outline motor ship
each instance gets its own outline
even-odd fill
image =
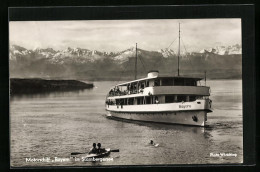
[[[107,116],[111,118],[115,118],[140,121],[162,123],[200,126],[204,127],[206,125],[207,117],[207,113],[213,112],[211,108],[213,102],[209,99],[210,93],[210,87],[200,85],[200,81],[204,79],[206,84],[206,74],[205,78],[182,76],[179,73],[179,65],[180,47],[179,45],[178,58],[178,76],[170,76],[160,75],[158,70],[149,71],[147,77],[139,79],[136,79],[136,62],[135,64],[135,80],[115,85],[109,92],[106,98],[106,108]],[[179,44],[180,42],[180,26],[179,28]],[[136,60],[137,62],[137,45],[136,47]]]

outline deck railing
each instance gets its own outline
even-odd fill
[[[124,90],[122,91],[118,89],[111,89],[109,93],[108,94],[109,97],[120,96],[128,95],[141,94],[149,95],[150,94],[166,94],[170,93],[175,94],[186,94],[205,95],[209,95],[209,87],[203,86],[155,86],[151,87],[147,87],[143,89],[135,90],[137,89],[131,90]]]
[[[108,94],[110,97],[117,96],[129,95],[133,94],[137,94],[143,92],[143,90],[138,90],[140,91],[134,90],[128,90],[130,91],[126,90],[123,91],[119,90],[110,90],[109,94]]]

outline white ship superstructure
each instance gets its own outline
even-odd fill
[[[148,73],[148,77],[116,85],[109,93],[107,97],[106,106],[107,114],[108,116],[132,120],[167,123],[193,125],[204,126],[207,119],[207,113],[211,111],[211,101],[208,97],[210,88],[205,86],[198,86],[197,83],[201,78],[160,76],[158,71],[153,71]]]

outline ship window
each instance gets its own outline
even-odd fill
[[[124,105],[124,99],[116,99],[116,105]]]
[[[141,87],[139,88],[144,89],[145,87],[145,83],[141,82]]]
[[[184,79],[180,78],[176,78],[174,81],[174,85],[177,86],[183,86],[184,84]]]
[[[137,98],[137,104],[140,105],[138,104],[143,104],[143,99],[144,98],[141,97]]]
[[[189,96],[189,101],[191,102],[196,100],[196,96]]]
[[[185,85],[186,86],[192,86],[191,80],[187,79],[184,81]]]
[[[115,100],[109,100],[109,104],[112,105],[116,104],[115,103]]]
[[[185,83],[186,86],[196,86],[196,81],[192,79],[186,79],[184,83]]]
[[[126,105],[126,99],[121,99],[121,105]]]
[[[174,101],[174,95],[169,95],[165,96],[165,103],[173,103]]]
[[[203,99],[203,96],[197,96],[196,99]]]
[[[179,96],[181,95],[177,96],[177,102],[185,102],[186,100],[186,96]]]
[[[132,92],[133,94],[137,93],[137,83],[133,83],[133,88]]]
[[[145,81],[146,85],[145,83],[146,87],[149,87],[149,81],[147,80]]]
[[[158,80],[154,80],[154,86],[160,86],[160,81]]]
[[[140,99],[140,104],[144,104],[144,98],[142,96]]]
[[[151,97],[146,97],[146,104],[151,104]]]
[[[172,86],[173,84],[173,79],[169,78],[164,78],[166,79],[162,79],[162,86]]]
[[[133,98],[129,98],[128,101],[128,105],[133,105],[134,101],[134,99]]]

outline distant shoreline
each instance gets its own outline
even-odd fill
[[[51,79],[31,78],[10,78],[10,93],[11,95],[28,93],[28,94],[33,93],[40,93],[56,91],[69,91],[76,90],[89,89],[94,87],[93,83],[87,83],[76,80],[71,80]]]
[[[103,81],[124,81],[128,82],[126,81],[131,81],[135,79],[132,77],[128,77],[130,78],[123,77],[125,78],[90,78],[86,79],[82,78],[77,78],[77,80],[90,81],[88,82]],[[242,77],[225,78],[208,78],[207,76],[207,80],[242,80]],[[145,78],[146,76],[142,77],[138,77],[141,79],[141,78]],[[202,76],[201,79],[202,77],[204,81],[204,79]],[[195,75],[194,77],[196,77]]]
[[[80,78],[75,77],[74,79],[60,77],[46,78],[42,77],[44,78],[10,78],[10,80],[17,79],[22,79],[35,80],[39,79],[40,80],[55,80],[55,81],[59,80],[66,81],[75,80],[80,82],[83,81],[90,82],[101,81],[130,81],[135,79],[132,77],[115,78],[84,78],[78,77]],[[216,78],[207,77],[207,80],[242,80],[242,76],[238,76],[238,77]],[[142,76],[138,78],[144,78],[147,76]],[[204,79],[202,76],[201,79],[202,77],[204,81]],[[88,83],[91,84],[93,83]],[[194,77],[196,77],[195,75]],[[86,82],[82,82],[84,83]]]

